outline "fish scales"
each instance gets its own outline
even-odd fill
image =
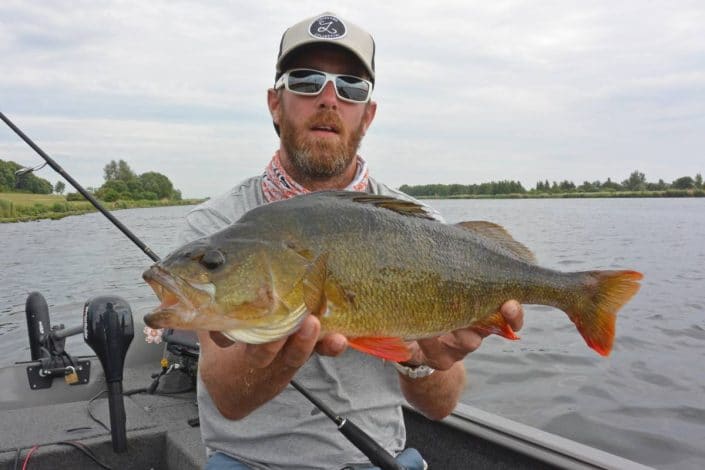
[[[300,231],[309,231],[304,236],[322,251],[330,253],[328,268],[337,281],[361,300],[349,305],[330,305],[330,314],[321,319],[323,327],[352,336],[374,336],[389,332],[411,339],[419,330],[436,333],[469,324],[473,319],[496,311],[504,300],[511,298],[533,299],[543,286],[537,279],[539,273],[551,279],[552,272],[496,254],[485,247],[470,233],[447,225],[401,216],[393,218],[366,205],[362,211],[344,204],[340,209],[333,207],[326,211],[302,211]],[[330,223],[331,212],[339,213],[348,209],[356,216],[343,225],[344,231]],[[495,292],[496,302],[487,302],[489,292]],[[404,315],[408,321],[396,322],[397,315]]]

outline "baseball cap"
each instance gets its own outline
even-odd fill
[[[282,37],[276,67],[277,78],[285,71],[281,69],[283,61],[294,51],[302,46],[325,43],[339,46],[353,53],[365,67],[370,75],[370,79],[374,83],[375,73],[374,61],[375,45],[372,36],[366,31],[354,24],[344,20],[332,12],[325,12],[297,23],[286,30]]]

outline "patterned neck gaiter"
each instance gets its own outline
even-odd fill
[[[292,179],[285,171],[280,161],[279,150],[277,150],[264,172],[262,183],[262,189],[267,202],[272,202],[286,199],[311,192]],[[366,161],[358,155],[357,157],[357,170],[352,182],[343,190],[365,192],[368,186],[369,174]]]

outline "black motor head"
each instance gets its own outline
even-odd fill
[[[31,292],[27,298],[25,308],[29,340],[30,344],[31,358],[34,362],[49,354],[45,346],[51,330],[48,305],[44,297],[38,292]]]
[[[122,298],[115,296],[99,296],[88,300],[84,306],[83,318],[84,340],[94,351],[102,364],[107,382],[122,381],[122,377],[125,355],[134,336],[134,328],[132,314],[129,304]]]

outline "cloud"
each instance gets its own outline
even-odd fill
[[[378,178],[391,184],[470,183],[501,179],[520,179],[527,187],[539,180],[620,180],[637,168],[650,178],[670,180],[703,171],[702,156],[705,127],[705,34],[705,7],[698,1],[613,2],[547,1],[526,3],[517,1],[379,2],[360,0],[354,7],[342,4],[332,10],[373,32],[377,47],[377,79],[375,95],[380,111],[361,148]],[[112,158],[124,158],[138,171],[159,171],[169,176],[186,196],[214,195],[263,168],[278,144],[266,108],[265,91],[272,83],[280,35],[291,23],[331,8],[328,3],[307,1],[297,3],[225,1],[198,2],[72,1],[41,2],[5,0],[0,7],[0,107],[51,153],[71,163],[88,185],[99,185],[103,166]],[[0,131],[0,157],[30,164],[37,161],[9,131]]]

